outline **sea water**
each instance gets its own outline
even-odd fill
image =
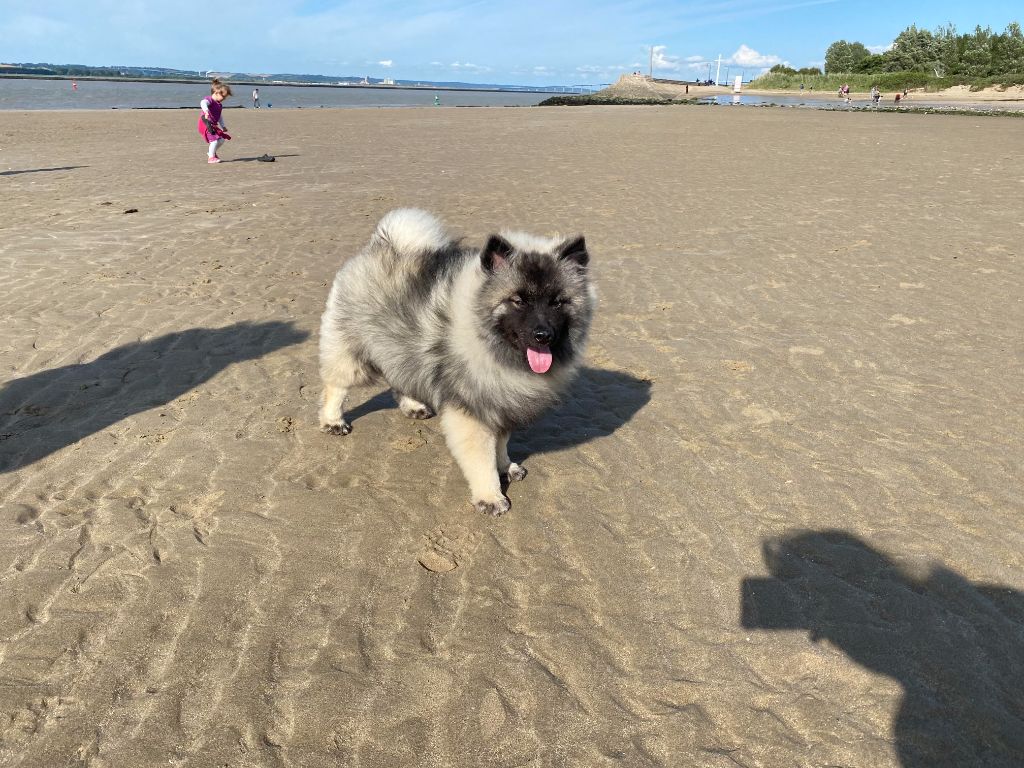
[[[198,108],[200,100],[209,94],[209,85],[204,83],[136,82],[0,78],[0,109],[30,110],[164,108]],[[265,85],[259,84],[261,108],[413,107],[434,105],[434,97],[438,95],[441,106],[528,106],[537,104],[553,94],[535,92],[415,89],[388,87],[348,86],[342,87]],[[239,106],[252,107],[252,85],[237,84],[232,86],[234,93],[225,103],[226,107]]]

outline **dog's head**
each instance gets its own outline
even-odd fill
[[[583,236],[560,239],[539,238],[521,233],[504,233],[490,237],[480,255],[480,261],[485,277],[478,308],[487,329],[491,346],[499,360],[511,367],[541,375],[574,362],[582,350],[593,311],[595,296],[589,274],[589,255]]]

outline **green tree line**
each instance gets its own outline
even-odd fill
[[[1002,33],[994,33],[990,27],[983,28],[978,25],[972,33],[958,34],[954,25],[950,24],[931,31],[911,25],[900,33],[889,50],[879,54],[872,54],[861,42],[836,41],[828,47],[825,57],[825,74],[850,73],[877,74],[899,72],[920,72],[939,77],[992,78],[1024,72],[1024,34],[1019,23],[1011,22]]]

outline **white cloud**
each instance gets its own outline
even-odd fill
[[[653,68],[656,70],[678,71],[680,69],[679,56],[671,56],[666,54],[667,46],[661,45],[653,46]]]
[[[699,63],[704,61],[704,57],[697,55],[692,55],[685,58],[685,61],[691,63]]]
[[[727,63],[732,66],[737,66],[745,68],[769,68],[777,64],[785,63],[781,57],[774,55],[762,54],[744,44],[743,43],[730,58],[723,61],[723,63]]]
[[[474,64],[470,62],[463,62],[455,61],[450,66],[450,68],[458,72],[484,73],[491,71],[490,67]]]
[[[381,67],[389,68],[393,66],[393,60],[382,60],[377,62]]]
[[[894,43],[890,43],[887,45],[882,45],[866,46],[869,52],[876,55],[884,53],[892,49]]]

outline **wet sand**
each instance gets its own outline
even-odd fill
[[[192,112],[4,113],[0,134],[0,304],[0,764],[7,766],[1018,766],[1024,754],[1024,545],[1021,249],[1024,172],[1018,121],[949,116],[639,107],[230,112],[226,164],[207,166]],[[404,204],[430,208],[475,243],[500,226],[587,235],[601,299],[586,370],[565,405],[511,441],[531,475],[511,488],[512,512],[497,520],[476,515],[435,421],[407,421],[379,389],[357,389],[350,403],[355,432],[341,439],[317,431],[316,328],[331,276],[387,210]]]

